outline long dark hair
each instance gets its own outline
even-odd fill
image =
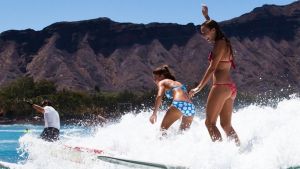
[[[164,65],[162,66],[161,66],[157,68],[154,70],[153,69],[153,74],[156,75],[163,75],[166,79],[170,79],[175,81],[176,80],[174,75],[170,72],[168,65]]]
[[[230,50],[230,52],[233,58],[233,52],[230,40],[228,39],[222,31],[219,25],[216,21],[212,20],[208,20],[206,21],[205,22],[201,24],[201,26],[209,28],[210,30],[214,28],[216,31],[216,36],[214,40],[217,41],[223,39],[227,42],[226,43],[228,46]]]

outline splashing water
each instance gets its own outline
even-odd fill
[[[190,130],[178,135],[179,122],[174,123],[170,128],[168,132],[168,137],[160,139],[160,135],[159,128],[164,112],[160,112],[157,123],[153,125],[149,122],[150,112],[143,112],[136,115],[132,114],[127,114],[123,116],[120,122],[107,125],[103,127],[96,127],[94,132],[88,135],[84,134],[79,134],[75,132],[65,133],[61,140],[56,143],[49,143],[41,141],[35,134],[28,134],[20,138],[20,150],[29,155],[28,158],[21,167],[27,169],[42,169],[91,168],[125,168],[127,167],[114,165],[96,159],[94,154],[90,153],[85,153],[73,152],[65,148],[64,145],[101,149],[105,151],[108,155],[124,158],[145,161],[167,164],[185,166],[191,169],[254,169],[265,169],[288,168],[292,166],[300,166],[300,98],[296,98],[288,100],[284,100],[279,103],[276,108],[268,107],[264,107],[252,105],[236,111],[233,115],[233,119],[232,123],[241,140],[242,146],[237,148],[233,142],[225,141],[217,143],[212,143],[204,123],[204,118],[195,117]],[[226,135],[221,131],[223,137]]]

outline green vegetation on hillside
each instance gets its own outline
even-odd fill
[[[142,93],[134,93],[129,91],[117,92],[107,92],[101,91],[96,86],[94,91],[85,92],[81,92],[66,90],[59,91],[54,83],[46,80],[36,81],[29,77],[22,77],[0,88],[0,112],[5,114],[5,117],[12,119],[30,119],[38,114],[24,100],[29,100],[39,105],[43,99],[50,99],[53,103],[53,107],[59,111],[61,118],[65,120],[72,119],[81,119],[86,118],[95,119],[99,115],[105,118],[112,119],[119,118],[125,113],[130,111],[136,113],[143,109],[152,108],[154,103],[156,94],[154,90]],[[239,108],[250,104],[254,104],[274,106],[281,100],[285,98],[289,98],[291,93],[292,95],[296,91],[289,89],[291,90],[284,90],[273,92],[270,91],[259,95],[256,95],[249,92],[247,93],[239,91],[235,104],[236,104],[235,108]],[[208,85],[204,90],[199,93],[193,100],[197,107],[201,107],[201,113],[204,113],[203,108],[206,102],[209,89]],[[164,101],[164,105],[169,105],[171,101]],[[168,106],[162,106],[165,108]]]
[[[16,80],[1,88],[0,89],[0,110],[5,113],[5,116],[9,118],[18,118],[16,119],[30,118],[38,114],[23,100],[31,100],[33,103],[40,104],[43,99],[48,99],[52,101],[54,106],[59,112],[62,119],[80,118],[87,117],[91,117],[99,115],[106,118],[116,118],[121,116],[126,111],[132,111],[143,108],[142,106],[148,106],[152,105],[154,95],[153,91],[142,95],[133,93],[128,91],[118,92],[103,92],[99,91],[85,92],[78,92],[67,90],[58,91],[54,83],[45,80],[34,82],[32,78],[24,77]]]

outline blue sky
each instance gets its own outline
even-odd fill
[[[75,21],[88,19],[92,19],[100,17],[108,17],[115,21],[120,22],[147,23],[153,22],[172,23],[177,23],[182,24],[193,23],[198,24],[204,21],[203,17],[201,15],[201,4],[204,3],[208,5],[211,18],[220,21],[227,20],[239,16],[265,4],[287,5],[297,0],[0,0],[0,4],[1,8],[0,13],[0,32],[11,29],[19,30],[24,29],[31,28],[36,30],[40,30],[49,25],[55,22],[64,21]]]

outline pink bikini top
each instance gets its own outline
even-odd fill
[[[236,67],[236,66],[232,57],[230,60],[224,61],[219,61],[222,62],[226,62],[224,63],[229,62],[231,63],[231,66],[234,70]],[[211,62],[213,59],[213,55],[211,51],[208,57],[208,60]]]

